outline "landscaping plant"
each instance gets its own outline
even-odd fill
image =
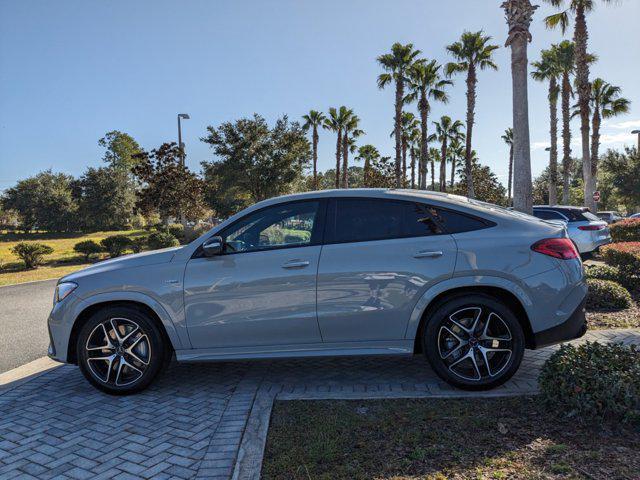
[[[627,346],[620,344],[605,344],[587,342],[576,347],[570,344],[562,345],[545,363],[540,373],[539,380],[542,401],[551,409],[582,420],[595,419],[606,419],[625,422],[640,422],[640,351],[635,345]]]
[[[77,243],[74,245],[73,250],[78,253],[84,255],[85,260],[89,261],[91,255],[96,255],[102,252],[103,248],[99,244],[93,240],[86,240]]]
[[[147,242],[149,249],[154,250],[165,248],[178,246],[179,244],[178,240],[170,233],[166,232],[159,232],[161,231],[150,234],[147,238]]]
[[[640,242],[640,218],[630,218],[615,223],[609,226],[610,232],[613,242]]]
[[[109,254],[109,256],[113,258],[122,255],[127,249],[131,248],[132,242],[130,238],[124,235],[113,235],[102,240],[101,244],[104,248]]]
[[[617,267],[628,285],[633,288],[640,286],[640,242],[623,242],[610,244],[602,247],[601,251],[606,263],[612,266]]]
[[[614,281],[590,278],[588,278],[587,282],[589,289],[587,297],[587,309],[592,310],[618,310],[628,308],[632,305],[632,298],[629,292],[622,286]]]
[[[131,240],[131,250],[135,253],[139,253],[143,251],[148,245],[148,236],[144,235],[142,236],[136,237],[132,239]]]
[[[21,259],[23,260],[27,269],[32,269],[37,267],[42,264],[43,256],[53,253],[53,248],[45,244],[21,242],[12,247],[12,252]]]

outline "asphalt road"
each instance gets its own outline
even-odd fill
[[[49,342],[46,324],[46,320],[51,309],[56,279],[37,282],[0,287],[0,373],[4,372],[46,355]]]

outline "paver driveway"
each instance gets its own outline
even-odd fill
[[[0,478],[159,478],[256,478],[259,473],[268,416],[274,398],[361,398],[435,396],[468,396],[474,394],[452,389],[437,379],[422,357],[363,357],[183,365],[175,364],[147,391],[130,397],[113,397],[100,393],[89,386],[75,366],[61,366],[0,395]],[[536,379],[540,366],[554,349],[549,348],[527,353],[518,374],[509,382],[487,395],[532,393],[536,391]],[[640,329],[589,333],[584,339],[640,343]]]

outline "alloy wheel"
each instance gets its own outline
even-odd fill
[[[106,385],[120,387],[132,384],[143,376],[151,361],[151,343],[148,336],[136,322],[126,318],[109,318],[96,326],[89,335],[85,344],[87,364],[94,377]]]
[[[461,309],[453,313],[442,321],[438,333],[438,349],[441,360],[447,369],[456,376],[468,381],[480,382],[497,377],[508,365],[513,353],[513,336],[506,322],[495,312],[485,306],[473,306]]]

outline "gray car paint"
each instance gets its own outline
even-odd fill
[[[542,238],[567,236],[564,228],[532,217],[456,196],[414,190],[355,189],[304,193],[265,200],[235,215],[184,247],[123,257],[98,264],[60,279],[77,283],[79,288],[53,307],[49,320],[56,360],[67,361],[68,343],[74,322],[85,308],[103,302],[131,300],[145,304],[157,314],[165,328],[179,360],[207,360],[223,358],[254,358],[286,356],[411,353],[420,319],[432,300],[450,289],[472,286],[494,286],[511,292],[519,299],[528,316],[533,332],[539,332],[564,322],[587,294],[580,260],[561,261],[532,251],[530,245]],[[289,279],[274,274],[276,262],[299,256],[300,248],[278,250],[282,256],[265,263],[232,261],[236,269],[241,262],[249,271],[236,272],[240,281],[257,280],[247,294],[235,297],[238,292],[231,278],[207,269],[207,265],[224,266],[229,257],[214,259],[190,259],[203,242],[236,220],[259,208],[293,200],[350,196],[384,198],[417,201],[470,213],[495,222],[496,227],[453,235],[372,242],[367,250],[372,262],[366,266],[366,254],[358,259],[335,245],[309,247],[311,262],[319,250],[317,323],[309,308],[310,275],[295,271]],[[376,291],[374,274],[392,278],[392,290],[374,293],[386,303],[371,305],[372,292]],[[444,251],[442,257],[414,259],[411,252],[431,248]],[[334,283],[355,289],[351,297],[337,295]],[[212,315],[221,305],[237,314]],[[385,263],[385,255],[391,248],[396,256]],[[223,294],[207,300],[207,291]],[[288,328],[278,328],[277,321],[286,321]],[[225,342],[215,340],[218,334],[226,338]],[[269,285],[276,285],[271,297]],[[287,337],[290,326],[294,339]],[[328,337],[322,339],[323,325]],[[252,332],[252,327],[268,338]],[[300,285],[286,290],[300,280]],[[359,337],[358,328],[366,330]]]

